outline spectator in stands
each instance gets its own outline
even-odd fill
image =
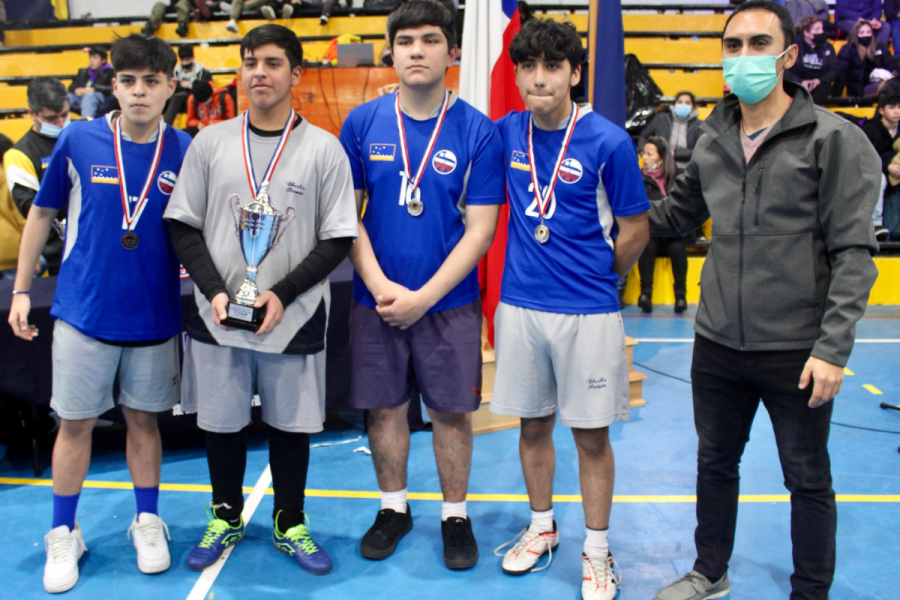
[[[35,124],[3,157],[6,180],[14,201],[21,215],[26,218],[39,189],[42,179],[60,133],[69,123],[69,102],[65,86],[53,77],[37,77],[28,85],[27,92],[28,114]],[[42,253],[51,275],[56,275],[60,268],[63,246],[63,241],[57,231],[51,231]]]
[[[193,83],[192,94],[187,101],[187,122],[185,131],[193,137],[201,130],[210,125],[236,117],[235,103],[225,87],[214,88],[210,82],[203,80],[198,80]]]
[[[851,32],[858,23],[868,23],[873,31],[875,36],[880,43],[887,44],[890,40],[891,26],[881,20],[883,9],[881,0],[836,0],[834,13],[835,17],[834,21],[843,32]]]
[[[897,63],[886,44],[873,38],[873,30],[867,22],[858,22],[852,29],[848,42],[841,49],[838,55],[841,78],[847,89],[847,95],[852,97],[869,96],[877,96],[885,82],[893,76],[897,69]]]
[[[5,35],[4,31],[6,20],[6,15],[5,0],[0,0],[0,46],[4,45],[5,41]]]
[[[270,0],[270,7],[274,10],[279,11],[282,19],[291,19],[296,9],[301,9],[305,6],[302,0]]]
[[[840,30],[834,23],[830,22],[829,4],[824,0],[787,0],[786,7],[791,14],[793,22],[796,24],[802,23],[807,17],[817,17],[823,24],[825,34],[827,38],[836,39]]]
[[[900,28],[900,0],[884,0],[884,14],[886,22],[890,25],[895,57],[900,53]]]
[[[219,2],[219,10],[230,13],[230,19],[225,28],[232,33],[239,33],[239,27],[237,23],[243,12],[251,12],[268,8],[268,10],[262,14],[271,20],[275,18],[273,9],[268,6],[270,0],[234,0],[231,2]]]
[[[833,85],[840,73],[840,68],[834,48],[826,39],[822,19],[812,16],[804,19],[797,27],[797,44],[799,49],[798,58],[794,65],[785,74],[785,80],[796,82],[809,90],[816,104],[821,104],[833,93]]]
[[[887,177],[900,178],[900,165],[891,164],[898,152],[893,148],[895,143],[900,137],[900,93],[894,92],[887,92],[880,95],[878,102],[876,117],[868,120],[862,128],[881,159],[881,169],[884,179],[885,194],[892,194],[895,190],[895,186],[887,185]],[[884,193],[873,215],[873,222],[876,235],[876,239],[882,240],[887,238],[889,231],[883,225],[883,211]]]
[[[98,46],[89,48],[89,66],[79,70],[69,87],[69,107],[74,110],[79,111],[82,117],[89,118],[95,118],[106,97],[112,94],[112,80],[114,73],[112,66],[107,62],[107,52],[105,48]]]
[[[0,280],[15,280],[18,258],[18,251],[25,220],[14,202],[6,181],[5,171],[0,170]],[[0,134],[0,156],[4,155],[13,147],[13,142],[4,135]]]
[[[177,21],[176,34],[182,37],[187,37],[189,24],[193,13],[194,19],[208,19],[211,15],[211,10],[215,8],[217,3],[210,0],[170,0],[168,5],[164,2],[158,2],[153,6],[149,20],[142,30],[145,35],[153,35],[162,23],[164,18],[167,13],[175,12]]]
[[[671,150],[678,170],[685,169],[690,160],[692,151],[701,134],[700,127],[701,122],[696,109],[696,100],[694,94],[688,91],[682,91],[676,95],[674,104],[667,110],[661,112],[652,120],[641,134],[638,143],[638,149],[642,150],[650,137],[658,136],[668,141],[668,146]]]
[[[687,244],[687,237],[662,237],[652,236],[640,257],[638,263],[641,285],[641,294],[637,303],[645,314],[652,312],[652,298],[655,264],[658,251],[663,245],[670,256],[674,281],[675,304],[674,309],[676,313],[682,313],[686,310]],[[650,136],[642,148],[641,156],[643,161],[642,171],[645,188],[649,200],[662,200],[670,194],[676,175],[675,161],[666,138],[659,136]]]
[[[200,80],[211,81],[212,77],[209,71],[205,69],[204,65],[194,59],[193,45],[181,45],[178,49],[180,64],[175,68],[174,77],[177,83],[176,91],[169,100],[166,110],[164,119],[167,124],[173,124],[179,113],[185,112],[185,105],[190,95],[194,82]]]

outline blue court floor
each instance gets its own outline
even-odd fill
[[[236,547],[209,588],[198,586],[199,575],[183,567],[186,555],[204,531],[209,494],[205,457],[200,436],[165,434],[160,513],[170,528],[173,565],[167,573],[149,577],[138,572],[127,532],[134,510],[121,433],[97,430],[93,463],[77,514],[89,551],[81,561],[81,582],[65,596],[72,599],[236,599],[259,598],[368,599],[445,598],[450,599],[579,598],[584,521],[580,504],[576,453],[569,431],[557,427],[556,511],[562,541],[549,570],[516,578],[504,575],[492,549],[514,537],[530,518],[517,452],[518,429],[476,437],[468,509],[480,547],[480,562],[472,571],[450,572],[441,560],[439,485],[429,432],[413,433],[409,470],[414,528],[390,559],[376,563],[360,558],[357,544],[378,511],[377,486],[370,456],[353,450],[368,446],[365,436],[355,429],[328,431],[313,437],[313,443],[350,442],[312,448],[307,508],[314,537],[329,551],[334,563],[333,573],[318,577],[303,572],[271,545],[272,490],[264,495],[248,526],[248,537]],[[694,495],[696,438],[693,426],[689,379],[693,318],[673,317],[670,306],[659,306],[649,319],[630,307],[625,312],[626,332],[641,341],[634,351],[635,366],[650,376],[643,387],[648,406],[633,410],[631,421],[611,427],[617,464],[616,493],[610,533],[611,547],[625,577],[620,600],[648,600],[661,588],[690,569],[693,561]],[[858,339],[835,410],[830,445],[839,510],[837,571],[831,599],[897,600],[900,596],[900,412],[879,409],[879,403],[900,404],[900,309],[873,307],[858,327]],[[733,600],[788,598],[791,567],[789,510],[768,415],[760,408],[742,466],[742,492],[736,548],[730,567]],[[44,598],[41,577],[45,557],[43,539],[51,520],[50,470],[35,481],[29,460],[0,460],[0,598]],[[245,483],[248,495],[268,465],[264,435],[253,435]]]

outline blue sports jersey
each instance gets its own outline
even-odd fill
[[[183,132],[166,125],[160,162],[150,188],[146,205],[133,231],[140,239],[135,250],[125,250],[120,240],[126,231],[114,149],[114,135],[106,118],[91,121],[74,122],[64,130],[56,145],[34,204],[40,207],[59,209],[68,203],[67,222],[64,254],[51,313],[53,317],[64,320],[86,335],[108,341],[145,341],[165,339],[181,333],[179,262],[172,245],[169,224],[161,219],[192,138]],[[151,166],[157,143],[138,144],[123,140],[122,146],[128,192],[133,210]]]
[[[545,223],[550,231],[549,241],[543,245],[534,238],[534,230],[540,223],[530,172],[528,146],[529,111],[509,114],[497,122],[503,140],[510,213],[505,267],[501,286],[501,302],[540,311],[570,314],[598,314],[618,311],[617,276],[614,271],[615,217],[633,215],[650,209],[634,145],[627,133],[590,109],[589,105],[581,105],[575,127],[545,217]],[[534,149],[538,170],[538,182],[545,194],[565,135],[565,128],[548,132],[534,126]]]
[[[480,205],[505,203],[504,182],[499,169],[502,164],[502,144],[495,126],[490,120],[468,104],[454,96],[419,185],[424,211],[419,217],[412,217],[407,210],[405,193],[408,182],[405,174],[395,109],[396,95],[392,94],[363,104],[351,111],[342,127],[340,139],[350,160],[355,189],[367,191],[368,199],[362,221],[370,238],[376,258],[387,278],[412,290],[418,290],[435,274],[463,235],[465,228],[463,218],[465,204]],[[419,122],[404,114],[403,120],[413,178],[418,169],[435,126],[437,117]],[[478,270],[474,270],[428,312],[434,312],[462,306],[479,299]],[[359,303],[374,309],[376,302],[358,275],[354,274],[353,297]]]

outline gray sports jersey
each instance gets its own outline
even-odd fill
[[[335,137],[305,120],[293,129],[273,176],[268,192],[271,203],[282,216],[292,206],[296,212],[293,222],[282,226],[283,236],[259,267],[257,283],[261,293],[269,289],[299,265],[322,239],[357,237],[357,217],[354,190],[349,163],[341,145]],[[246,264],[236,232],[236,225],[229,198],[233,193],[240,196],[242,206],[250,202],[252,197],[242,154],[242,121],[240,117],[204,128],[188,149],[179,178],[164,216],[202,230],[212,258],[232,297],[245,277]],[[209,302],[195,286],[195,297],[200,315],[210,333],[219,344],[271,353],[281,353],[324,301],[327,312],[330,296],[328,278],[286,306],[283,321],[270,333],[260,336],[241,330],[225,331],[213,323]],[[262,137],[250,132],[250,146],[258,186],[278,143],[279,137]]]

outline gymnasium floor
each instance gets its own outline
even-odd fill
[[[163,575],[140,575],[126,533],[135,505],[118,433],[98,431],[88,487],[83,492],[78,515],[89,551],[81,561],[81,582],[65,596],[72,599],[288,598],[347,599],[463,598],[467,600],[539,597],[577,600],[580,588],[583,515],[575,497],[579,492],[575,451],[569,431],[557,427],[556,513],[562,541],[549,570],[516,578],[504,575],[491,549],[514,537],[530,518],[517,453],[517,429],[476,437],[468,507],[482,556],[475,570],[450,572],[441,563],[439,486],[429,432],[413,433],[409,473],[415,527],[387,562],[369,562],[358,555],[358,541],[378,511],[377,487],[370,457],[354,450],[368,443],[358,430],[328,431],[314,437],[314,443],[350,442],[312,449],[307,507],[314,536],[329,552],[335,565],[332,574],[316,577],[303,572],[270,544],[272,496],[259,494],[266,482],[267,451],[262,434],[253,435],[246,477],[249,508],[261,496],[244,539],[215,576],[194,574],[183,566],[186,555],[204,530],[209,491],[203,446],[183,435],[166,434],[160,512],[170,528],[173,567]],[[625,576],[619,600],[648,599],[666,584],[690,569],[693,559],[695,446],[689,383],[693,318],[672,318],[671,307],[659,306],[651,318],[642,318],[633,306],[626,309],[626,332],[640,341],[633,358],[649,376],[643,391],[649,405],[632,411],[632,421],[611,427],[617,463],[616,497],[612,515],[611,548]],[[900,453],[900,435],[834,425],[831,436],[831,453],[839,510],[837,571],[831,597],[836,600],[896,600],[900,594]],[[788,598],[791,567],[789,510],[767,413],[761,408],[745,455],[737,542],[730,570],[733,600]],[[51,522],[50,469],[38,480],[31,479],[30,461],[0,460],[0,598],[42,598],[43,538]],[[873,307],[858,327],[858,340],[833,417],[835,423],[900,432],[900,413],[879,409],[879,403],[900,404],[900,308]]]

